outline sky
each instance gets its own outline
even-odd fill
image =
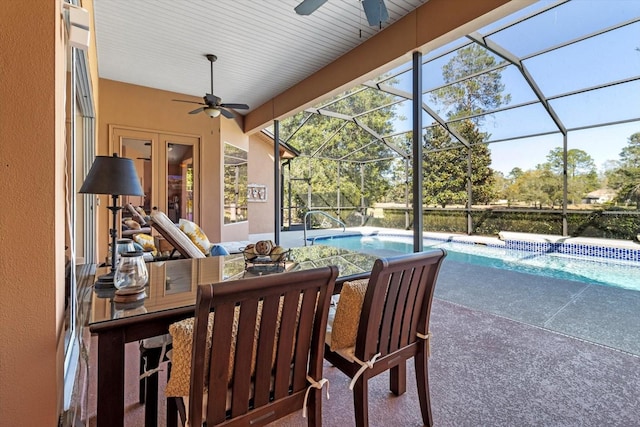
[[[640,77],[640,23],[633,23],[623,27],[522,61],[545,95],[549,97],[575,93],[549,102],[567,128],[577,128],[594,124],[636,119],[640,119],[640,84],[636,81],[583,93],[577,91],[611,82],[617,82]],[[527,22],[492,36],[493,40],[519,55],[527,55],[562,41],[567,41],[640,17],[640,0],[575,0]],[[604,170],[604,164],[609,160],[616,160],[632,134],[640,131],[640,121],[568,132],[568,149],[577,148],[587,152],[593,159],[599,172]],[[553,135],[490,145],[492,153],[492,167],[506,174],[515,166],[527,171],[546,161],[546,156],[551,149],[562,145],[562,134]],[[517,73],[503,73],[503,80],[512,97],[525,100],[529,98],[528,89]],[[500,121],[501,126],[514,128],[526,126],[523,119],[509,123]],[[540,123],[549,119],[535,117],[534,122]],[[506,135],[509,129],[502,129]],[[522,37],[513,37],[514,33]],[[541,131],[547,128],[541,125]],[[534,4],[531,8],[540,7]]]
[[[604,171],[604,165],[607,160],[619,160],[619,153],[627,144],[628,139],[633,133],[640,132],[640,121],[613,126],[609,126],[571,132],[568,135],[568,149],[576,148],[585,151],[592,157],[599,173]],[[546,156],[553,148],[562,146],[562,134],[495,143],[489,145],[492,155],[492,169],[502,172],[506,176],[515,166],[525,170],[534,169],[536,165],[546,162]]]

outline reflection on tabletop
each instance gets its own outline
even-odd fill
[[[149,280],[145,288],[146,298],[134,307],[117,305],[113,300],[115,290],[94,290],[90,324],[119,319],[175,308],[190,306],[195,304],[197,284],[215,283],[266,274],[279,273],[309,269],[335,264],[339,270],[339,279],[365,274],[370,272],[376,257],[372,255],[360,253],[350,250],[320,245],[291,248],[286,259],[273,265],[261,265],[248,263],[242,254],[209,257],[200,259],[182,259],[148,263]],[[100,268],[95,275],[101,274]]]

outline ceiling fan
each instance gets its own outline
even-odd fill
[[[370,26],[376,26],[385,23],[389,20],[388,12],[384,0],[361,0],[363,9],[367,18],[367,20]],[[294,8],[297,14],[302,15],[310,15],[328,0],[304,0]]]
[[[173,101],[198,104],[203,106],[189,112],[189,114],[196,114],[200,112],[203,112],[212,118],[218,117],[221,113],[225,117],[230,119],[235,117],[234,113],[226,109],[228,108],[237,109],[249,109],[248,104],[232,103],[223,103],[221,98],[213,94],[213,62],[217,61],[217,56],[212,54],[206,54],[205,57],[210,61],[211,67],[211,93],[207,93],[203,98],[203,102],[199,102],[175,99]]]

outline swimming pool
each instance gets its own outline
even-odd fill
[[[483,266],[516,271],[561,279],[579,281],[587,283],[611,286],[640,291],[640,262],[571,255],[558,252],[533,252],[496,246],[446,241],[427,238],[423,240],[424,249],[440,247],[448,251],[447,260],[462,262]],[[413,252],[413,238],[409,236],[402,236],[379,234],[372,235],[353,234],[313,238],[313,244],[322,244],[387,256],[403,253]]]

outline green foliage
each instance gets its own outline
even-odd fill
[[[617,168],[607,173],[608,182],[611,188],[617,190],[618,194],[617,201],[621,203],[635,203],[637,209],[640,209],[640,132],[636,132],[628,138],[627,146],[623,148],[620,154],[620,160]]]
[[[493,170],[489,167],[491,163],[490,149],[483,142],[489,139],[489,135],[478,130],[478,125],[483,119],[483,115],[455,122],[455,129],[470,147],[465,147],[463,143],[454,142],[450,133],[440,126],[432,126],[426,132],[424,137],[427,148],[423,163],[425,190],[425,202],[430,205],[438,205],[443,207],[454,204],[470,205],[480,203],[488,203],[496,197]],[[444,66],[442,72],[444,81],[450,84],[432,92],[431,99],[435,102],[444,105],[447,111],[446,115],[450,119],[472,116],[500,106],[510,101],[510,96],[504,94],[504,85],[501,80],[501,69],[485,72],[485,70],[497,66],[496,59],[480,46],[473,44],[457,51],[456,55]],[[468,200],[469,185],[471,185],[472,200]],[[471,169],[471,176],[469,181],[469,165]]]
[[[471,182],[473,203],[489,203],[495,196],[494,180],[493,171],[489,166],[491,162],[490,151],[487,145],[481,143],[486,135],[478,131],[474,124],[469,120],[465,120],[460,127],[462,136],[473,145],[469,148],[458,146],[458,148],[440,149],[451,145],[451,135],[441,127],[437,126],[428,129],[425,136],[431,148],[426,154],[423,162],[424,178],[424,196],[426,205],[437,205],[443,207],[454,204],[467,205],[467,196],[469,155],[471,159]]]
[[[595,164],[591,156],[583,150],[577,149],[568,149],[567,154],[566,168],[567,174],[567,194],[568,202],[572,204],[579,204],[585,195],[594,190],[598,189],[600,185]],[[547,154],[547,162],[543,166],[554,174],[555,179],[560,182],[555,186],[560,187],[559,192],[556,188],[554,200],[555,203],[562,203],[562,183],[564,159],[562,147],[556,147]]]
[[[472,216],[474,227],[473,234],[496,236],[501,231],[507,230],[514,232],[562,235],[562,216],[560,212],[556,213],[544,212],[515,212],[511,211],[507,212],[497,210],[473,211]]]
[[[473,44],[458,50],[456,54],[448,63],[443,66],[442,72],[443,80],[451,84],[436,90],[432,94],[432,100],[443,103],[448,108],[447,117],[450,119],[479,114],[499,106],[510,101],[510,95],[504,93],[504,85],[501,80],[501,69],[497,69],[487,72],[482,72],[498,65],[495,57],[491,55],[483,48],[476,44]],[[473,119],[477,124],[482,116]]]
[[[509,179],[511,183],[504,192],[510,205],[519,202],[523,202],[530,206],[537,207],[547,206],[552,207],[562,206],[563,198],[563,189],[564,161],[563,150],[560,146],[551,150],[547,155],[547,162],[537,165],[534,170],[523,171],[519,168],[514,168],[510,174]],[[567,196],[569,204],[579,204],[588,192],[601,188],[594,162],[590,155],[582,150],[570,148],[567,152]]]
[[[628,240],[637,240],[636,237],[640,228],[640,216],[636,215],[629,215],[627,211],[622,211],[616,208],[606,208],[592,211],[588,214],[569,213],[567,217],[568,229],[570,236],[606,238]]]
[[[354,123],[326,116],[314,115],[308,119],[308,113],[301,113],[281,123],[281,134],[289,136],[288,143],[301,151],[301,156],[291,161],[291,178],[308,178],[314,199],[313,206],[338,206],[338,188],[340,192],[340,204],[346,206],[360,206],[363,198],[367,206],[383,199],[389,193],[392,183],[388,178],[394,174],[394,162],[389,159],[397,155],[386,145]],[[381,91],[363,90],[354,92],[351,96],[338,98],[336,102],[326,103],[326,108],[349,114],[357,114],[391,102],[394,97]],[[397,117],[393,107],[372,111],[360,118],[368,127],[379,134],[389,133],[393,127],[392,122]],[[296,189],[305,191],[304,195],[298,194],[297,200],[306,202],[306,185],[298,184]],[[366,161],[372,159],[388,159],[374,162]],[[305,126],[298,127],[307,119]],[[363,180],[366,184],[361,186]]]
[[[495,236],[501,231],[507,231],[548,235],[562,235],[562,211],[555,212],[543,211],[538,212],[513,210],[507,211],[487,209],[480,211],[473,211],[471,215],[475,227],[472,234],[477,235]],[[628,211],[598,210],[592,212],[578,211],[570,211],[567,215],[569,235],[576,237],[584,237],[605,238],[627,240],[635,240],[640,228],[640,215],[630,215]],[[424,231],[460,233],[466,233],[466,213],[461,210],[450,210],[433,209],[425,211],[423,217]],[[367,225],[400,229],[405,229],[405,209],[384,209],[384,219],[372,218]]]

